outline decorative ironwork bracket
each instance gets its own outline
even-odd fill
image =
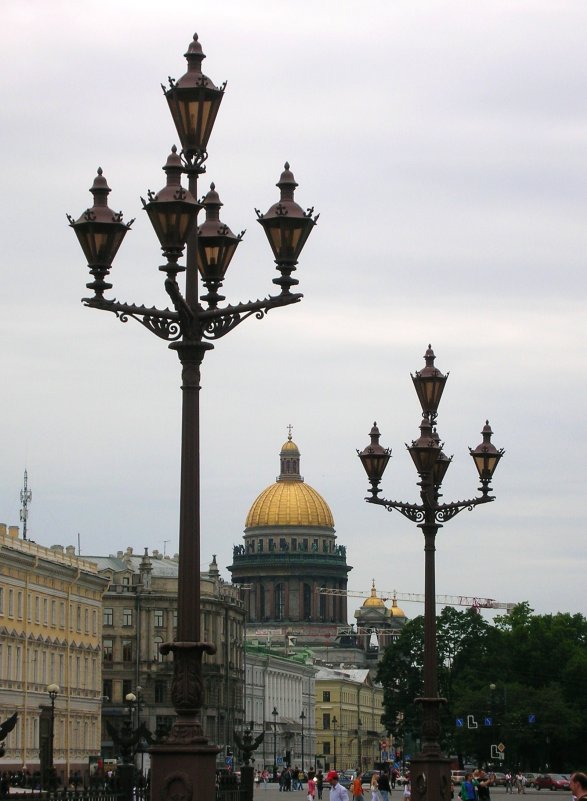
[[[434,515],[434,520],[436,524],[441,525],[454,517],[459,513],[465,509],[471,511],[475,506],[493,501],[495,497],[487,495],[483,495],[482,497],[463,501],[458,501],[446,504],[439,504],[429,505],[404,503],[406,502],[369,497],[365,498],[366,502],[384,506],[388,512],[396,510],[413,522],[417,524],[422,524],[425,522],[426,514],[432,512]]]

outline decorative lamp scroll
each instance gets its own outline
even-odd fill
[[[168,259],[170,263],[163,268],[170,272],[176,272],[185,268],[179,268],[176,263],[182,253],[191,230],[196,220],[197,214],[201,207],[193,197],[181,184],[181,177],[183,169],[181,158],[177,153],[177,149],[174,145],[163,169],[167,177],[166,185],[158,193],[148,192],[148,202],[141,198],[144,209],[147,213],[157,236],[164,254]]]
[[[440,402],[448,374],[444,375],[434,365],[435,355],[430,344],[424,356],[426,366],[420,371],[411,376],[420,402],[423,414],[433,417],[436,417],[438,406]]]
[[[498,450],[491,441],[491,437],[493,433],[487,419],[486,423],[482,430],[483,441],[474,449],[469,449],[472,457],[474,461],[483,485],[486,489],[491,480],[498,463],[505,452],[503,449]]]
[[[198,40],[198,35],[195,33],[185,55],[188,65],[188,70],[177,82],[169,77],[169,88],[162,86],[184,152],[188,158],[195,157],[200,163],[205,160],[207,146],[223,96],[226,83],[218,88],[201,70],[202,61],[206,57]]]
[[[370,432],[370,442],[362,451],[356,450],[373,489],[369,491],[375,496],[380,492],[378,486],[383,476],[392,452],[390,448],[384,448],[379,442],[380,432],[375,421]]]

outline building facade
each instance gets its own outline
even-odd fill
[[[232,575],[233,582],[245,585],[248,589],[246,596],[247,628],[252,636],[258,628],[282,638],[289,635],[297,637],[298,643],[313,645],[335,642],[339,626],[347,624],[347,605],[345,595],[324,595],[319,592],[322,587],[346,591],[348,572],[352,569],[346,564],[346,547],[337,544],[333,517],[329,506],[319,493],[306,483],[300,473],[300,453],[297,445],[292,441],[291,431],[280,452],[280,472],[275,483],[266,488],[255,500],[246,518],[243,544],[233,547],[233,563],[228,568]]]
[[[169,730],[175,717],[171,696],[174,657],[160,655],[159,646],[175,639],[177,623],[178,558],[145,551],[142,556],[134,555],[132,547],[114,556],[91,556],[86,558],[96,563],[99,574],[108,580],[109,585],[103,599],[102,621],[103,721],[119,729],[125,715],[132,714],[134,727],[143,722],[154,735],[162,735]],[[222,580],[214,557],[208,571],[200,574],[202,638],[216,645],[216,654],[203,656],[203,677],[205,689],[202,723],[207,736],[222,749],[218,759],[223,761],[226,748],[234,749],[233,731],[242,729],[244,708],[244,672],[243,651],[245,610],[239,589]],[[105,757],[116,757],[116,748],[104,724],[101,750]],[[149,755],[143,751],[139,757],[144,772],[149,766]],[[130,705],[125,699],[133,694],[137,700]]]
[[[19,717],[16,728],[8,735],[2,770],[28,770],[32,775],[47,768],[53,731],[53,756],[58,778],[64,782],[75,772],[87,773],[88,757],[100,755],[100,715],[102,700],[102,595],[108,584],[89,560],[77,557],[73,546],[47,548],[20,538],[18,527],[0,524],[0,719],[4,720],[16,711]],[[52,707],[47,685],[57,685],[59,690]]]
[[[284,764],[307,769],[315,764],[316,745],[315,730],[315,669],[311,652],[299,649],[288,653],[288,649],[273,650],[253,641],[245,644],[245,680],[246,722],[252,724],[254,735],[264,731],[264,740],[255,755],[255,765],[271,770],[274,764],[280,769]]]
[[[387,737],[381,719],[383,711],[383,686],[374,682],[369,669],[343,668],[339,669],[321,668],[316,675],[316,735],[318,759],[324,769],[346,770],[359,767],[363,770],[372,769],[381,757],[380,743]]]

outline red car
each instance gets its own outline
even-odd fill
[[[551,773],[551,774],[538,775],[534,781],[534,785],[537,790],[543,789],[558,790],[570,790],[570,785],[569,780],[565,775]]]

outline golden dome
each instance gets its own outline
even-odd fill
[[[392,617],[401,617],[406,618],[405,612],[397,605],[397,600],[395,595],[392,600],[392,605],[389,611]]]
[[[257,498],[251,507],[246,519],[245,528],[267,526],[308,526],[334,528],[334,520],[329,506],[319,493],[301,480],[285,480],[281,479],[264,490]]]
[[[383,600],[377,596],[376,592],[375,583],[373,579],[370,597],[365,600],[362,607],[371,607],[369,608],[378,607],[385,607]]]
[[[291,439],[291,433],[288,439],[283,445],[281,449],[281,453],[295,453],[299,456],[299,451],[298,447],[295,442]]]

